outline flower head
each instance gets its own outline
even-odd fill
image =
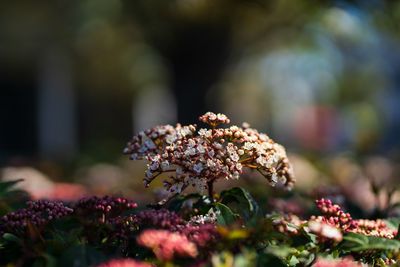
[[[374,220],[358,219],[358,220],[353,219],[349,213],[345,213],[339,205],[333,204],[331,200],[322,198],[316,201],[317,206],[323,215],[321,216],[312,216],[311,220],[322,223],[325,223],[340,229],[344,232],[352,232],[361,234],[369,236],[374,236],[392,239],[396,236],[398,230],[390,229],[384,221],[380,219]]]
[[[121,197],[105,196],[101,197],[93,196],[91,197],[86,197],[82,198],[75,204],[74,209],[75,213],[79,215],[87,220],[95,222],[107,223],[110,219],[115,218],[120,215],[129,210],[133,209],[137,207],[136,203],[126,198]]]
[[[317,236],[321,242],[332,240],[336,242],[338,242],[342,241],[343,237],[342,232],[337,228],[329,224],[323,222],[313,221],[309,221],[308,226],[309,230],[313,233],[317,235]]]
[[[230,122],[229,118],[225,115],[220,113],[216,114],[212,112],[208,112],[198,118],[202,122],[214,127],[220,124],[226,124],[230,123]]]
[[[248,127],[244,128],[233,126],[226,128],[215,128],[220,124],[225,124],[230,122],[226,115],[208,112],[198,118],[203,122],[209,125],[213,128],[196,130],[196,125],[183,126],[178,124],[174,127],[170,125],[158,126],[139,133],[133,137],[124,150],[124,154],[129,154],[132,160],[143,159],[149,161],[144,181],[146,187],[160,174],[165,173],[169,175],[169,179],[164,182],[164,186],[171,195],[182,192],[189,186],[195,187],[199,192],[203,192],[207,187],[218,179],[238,179],[243,172],[245,168],[256,170],[266,178],[271,185],[280,184],[289,190],[294,184],[295,180],[284,148],[275,142],[266,135]]]
[[[12,233],[19,236],[26,236],[30,234],[31,227],[35,227],[38,231],[47,224],[52,221],[68,215],[72,213],[73,209],[64,205],[61,201],[36,200],[38,201],[27,201],[27,207],[7,214],[0,218],[0,237],[4,232]]]
[[[151,267],[154,265],[149,264],[149,263],[137,261],[132,259],[113,259],[109,261],[101,264],[96,267]]]
[[[196,257],[198,254],[197,248],[195,244],[187,239],[184,235],[177,233],[172,232],[165,230],[144,230],[137,238],[137,243],[142,246],[152,249],[154,253],[159,260],[165,261],[169,261],[176,257]]]
[[[359,267],[363,266],[359,263],[354,261],[350,258],[344,258],[335,260],[331,260],[320,258],[318,258],[316,262],[313,265],[313,267]]]

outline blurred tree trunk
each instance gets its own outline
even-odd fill
[[[216,99],[206,99],[208,93],[212,90],[212,86],[219,82],[225,70],[230,52],[230,34],[228,30],[209,25],[191,25],[191,27],[184,28],[178,32],[172,51],[167,51],[164,55],[171,65],[172,72],[172,82],[171,87],[177,100],[178,116],[178,121],[182,123],[195,123],[199,115],[209,110],[219,106]]]

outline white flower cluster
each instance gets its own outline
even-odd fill
[[[210,223],[215,223],[217,222],[217,218],[220,212],[219,210],[217,211],[212,210],[214,209],[210,209],[207,214],[201,215],[196,215],[191,217],[189,223],[189,224],[194,225],[200,225]]]
[[[292,172],[285,150],[282,146],[276,143],[266,135],[248,127],[244,128],[233,126],[226,128],[214,128],[222,123],[229,123],[229,119],[225,115],[208,112],[199,119],[212,126],[212,129],[196,129],[196,125],[182,126],[178,124],[174,127],[170,125],[158,126],[140,133],[132,138],[123,152],[130,155],[132,160],[145,159],[149,162],[144,181],[146,187],[161,173],[171,173],[170,179],[164,181],[164,185],[171,194],[179,193],[192,184],[199,192],[203,192],[214,182],[218,179],[238,179],[244,167],[257,170],[266,177],[271,185],[279,183],[289,189],[293,186],[295,181]]]

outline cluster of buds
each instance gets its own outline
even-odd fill
[[[0,236],[4,233],[11,233],[20,236],[26,236],[30,234],[29,230],[33,227],[37,230],[39,230],[50,222],[68,215],[72,213],[73,209],[69,208],[59,201],[37,200],[39,201],[31,201],[27,202],[27,207],[7,214],[0,218]]]
[[[359,263],[350,258],[346,258],[331,260],[320,258],[318,258],[316,262],[311,266],[316,267],[360,267],[363,266]]]
[[[238,179],[244,168],[254,169],[261,173],[273,185],[280,184],[290,190],[295,182],[289,162],[284,148],[275,142],[266,135],[248,127],[231,126],[227,128],[216,128],[219,124],[231,122],[225,115],[208,112],[200,117],[201,121],[211,126],[211,130],[204,128],[197,130],[196,125],[182,126],[178,124],[174,127],[170,125],[159,126],[141,132],[133,137],[124,150],[124,154],[129,154],[132,160],[144,159],[149,162],[144,181],[146,188],[158,176],[163,173],[170,173],[169,179],[164,182],[164,186],[171,195],[178,194],[190,185],[196,188],[199,192],[212,191],[212,185],[218,179]]]
[[[346,232],[353,230],[357,227],[355,222],[349,213],[345,213],[339,205],[333,204],[331,200],[322,198],[323,199],[316,200],[316,205],[323,215],[324,216],[312,216],[311,219],[315,221],[329,224]]]
[[[145,227],[149,228],[166,229],[172,231],[176,231],[179,229],[183,228],[186,224],[185,220],[176,213],[165,209],[157,210],[153,210],[149,209],[151,210],[146,210],[142,211],[135,215],[137,223],[137,225],[141,228]]]
[[[345,213],[339,205],[333,204],[331,200],[322,198],[322,199],[316,201],[317,206],[323,215],[324,216],[312,216],[311,220],[328,224],[336,227],[340,229],[344,232],[352,232],[361,234],[369,236],[374,236],[392,239],[396,236],[398,230],[390,229],[384,221],[379,219],[375,220],[368,220],[362,219],[354,220],[349,213]]]
[[[120,240],[124,242],[128,241],[132,234],[138,231],[144,231],[147,229],[155,229],[166,230],[170,232],[174,232],[186,236],[188,240],[196,244],[199,248],[212,245],[219,237],[219,235],[214,222],[206,222],[201,223],[191,219],[188,221],[184,220],[181,216],[174,212],[165,209],[157,210],[149,210],[141,211],[135,214],[124,216],[119,216],[112,220],[110,220],[110,224],[115,231],[111,234],[115,240]]]
[[[172,232],[176,232],[180,233],[184,235],[192,242],[193,242],[200,247],[202,247],[208,244],[209,245],[218,238],[218,233],[215,225],[215,221],[211,221],[205,220],[202,222],[191,218],[188,223],[181,217],[177,213],[164,209],[159,210],[148,210],[142,211],[135,215],[136,223],[139,229],[152,228],[168,230]],[[202,218],[206,217],[203,214]],[[194,217],[199,218],[199,215]]]
[[[179,233],[173,232],[166,230],[156,230],[150,229],[142,232],[137,238],[137,243],[142,246],[146,247],[152,250],[158,259],[162,261],[170,261],[176,257],[189,257],[194,258],[198,255],[198,251],[196,246],[193,242],[189,241],[185,235]]]
[[[299,217],[293,214],[284,214],[278,218],[273,219],[272,224],[273,226],[278,232],[283,233],[290,235],[298,235],[299,233],[299,229],[300,229],[302,225],[306,223],[306,221],[301,220]]]
[[[398,230],[394,230],[388,227],[386,223],[382,220],[380,219],[374,220],[358,219],[360,220],[355,220],[355,222],[357,226],[352,232],[353,232],[369,236],[374,236],[392,239],[396,236]]]
[[[109,237],[111,237],[110,240],[115,241],[120,241],[124,244],[127,245],[130,238],[131,234],[139,229],[138,219],[137,219],[136,215],[126,215],[124,216],[118,216],[114,218],[109,219],[108,224],[110,227],[111,232],[108,233]],[[125,247],[121,247],[126,250],[126,245]]]
[[[137,261],[129,258],[125,259],[121,258],[123,259],[113,259],[103,263],[97,266],[98,267],[153,267],[153,265],[149,263]]]
[[[185,227],[181,228],[179,232],[186,236],[190,241],[196,244],[199,248],[203,248],[207,247],[210,248],[210,246],[214,244],[218,239],[220,237],[215,224],[211,223],[207,223],[196,225],[195,225],[188,223]]]
[[[216,114],[212,112],[207,112],[199,117],[199,121],[200,121],[211,126],[213,128],[221,124],[228,124],[230,123],[230,119],[224,114],[219,113],[217,114]]]
[[[107,223],[111,220],[123,214],[123,213],[133,209],[137,207],[136,203],[128,199],[121,197],[104,196],[102,197],[93,196],[91,197],[86,197],[79,200],[74,206],[74,211],[77,215],[86,220],[91,220],[94,222]]]
[[[218,213],[213,211],[213,209],[210,209],[208,213],[203,215],[195,215],[190,218],[189,224],[193,225],[197,225],[210,224],[208,223],[214,224],[218,221],[217,220]]]

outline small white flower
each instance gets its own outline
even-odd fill
[[[235,125],[234,125],[229,128],[232,132],[235,132],[239,130],[239,127]]]
[[[171,135],[167,135],[165,139],[165,141],[169,144],[171,144],[175,142],[177,138],[175,134],[169,134]]]
[[[183,182],[179,182],[174,184],[169,188],[169,191],[172,193],[181,193],[182,189],[184,185]]]
[[[154,171],[158,169],[159,167],[159,162],[155,161],[154,161],[150,164],[149,169],[152,171]]]
[[[192,133],[188,126],[184,126],[181,131],[181,135],[184,137],[188,135],[191,135]]]
[[[163,161],[161,164],[161,169],[164,171],[168,169],[170,165],[168,161]]]
[[[215,142],[214,141],[213,145],[215,148],[219,150],[223,148],[222,144]]]
[[[203,128],[199,130],[198,133],[199,135],[204,137],[206,138],[210,138],[212,134],[212,132],[213,131],[209,130]]]
[[[185,152],[185,156],[194,156],[196,153],[196,149],[192,147],[190,148],[188,148]]]
[[[194,164],[193,169],[197,174],[201,173],[201,172],[203,169],[203,164],[201,163],[196,163],[198,164]]]
[[[242,124],[242,128],[246,129],[250,127],[250,124],[246,122],[243,122]]]
[[[189,148],[193,148],[196,144],[196,143],[193,139],[189,139],[188,142],[188,146]]]
[[[151,149],[155,149],[156,147],[156,146],[152,140],[149,139],[145,141],[144,144],[147,148]]]
[[[242,165],[241,163],[236,163],[236,165],[235,166],[238,171],[241,171],[243,166]]]
[[[205,149],[203,145],[199,144],[197,147],[197,151],[202,154],[205,153]]]
[[[256,163],[262,166],[264,166],[266,162],[265,158],[262,156],[260,156],[256,158]]]
[[[250,142],[245,142],[244,146],[243,144],[243,149],[248,150],[252,150],[254,146],[254,143]]]
[[[162,128],[159,128],[158,131],[159,135],[165,135],[166,133],[166,129]]]
[[[207,161],[207,167],[211,169],[212,171],[216,165],[216,164],[213,160],[209,159]]]
[[[235,162],[239,161],[239,155],[235,152],[234,152],[230,154],[230,159],[233,159],[231,160]]]

